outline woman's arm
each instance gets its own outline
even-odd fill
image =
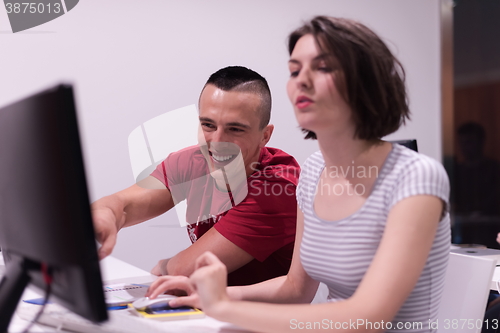
[[[384,326],[379,330],[371,330],[362,324],[367,322],[376,323],[386,323],[392,320],[413,289],[422,271],[430,251],[443,208],[443,201],[437,197],[426,195],[418,195],[401,200],[391,209],[382,239],[373,261],[355,293],[351,298],[341,302],[312,305],[281,305],[239,301],[234,301],[230,299],[223,285],[224,281],[223,266],[208,253],[198,259],[198,269],[190,278],[193,286],[199,295],[202,308],[207,314],[219,320],[230,322],[249,329],[261,332],[284,332],[293,331],[308,323],[312,325],[310,331],[323,331],[327,328],[335,328],[335,325],[341,325],[341,331],[367,332],[371,331],[384,331]],[[264,297],[254,290],[250,293],[242,288],[242,297]],[[281,292],[268,291],[276,296],[280,296]],[[289,290],[284,286],[280,286],[280,290]]]
[[[291,266],[288,275],[279,277],[256,284],[247,286],[230,287],[226,290],[231,300],[241,300],[265,302],[280,303],[310,303],[314,297],[318,287],[319,283],[311,278],[303,269],[300,259],[300,248],[304,226],[304,217],[302,212],[297,206],[297,213],[296,236]]]
[[[288,275],[279,277],[256,284],[248,286],[232,287],[227,288],[228,297],[233,300],[243,300],[278,303],[310,303],[314,297],[319,283],[309,277],[302,267],[299,256],[300,245],[302,237],[304,219],[301,211],[297,208],[297,214],[296,237],[292,262]],[[171,301],[171,306],[189,306],[200,307],[198,296],[188,278],[176,276],[162,276],[152,283],[146,296],[153,298],[166,291],[181,289],[187,292],[189,296],[176,299],[175,301]]]

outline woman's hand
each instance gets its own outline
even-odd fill
[[[221,309],[229,300],[226,290],[227,284],[227,270],[225,265],[211,252],[205,252],[196,260],[195,267],[195,271],[189,278],[184,276],[161,276],[152,283],[145,296],[154,299],[160,294],[165,293],[182,296],[169,302],[172,307],[189,306],[202,309],[208,314],[213,313]],[[183,296],[179,293],[183,291],[187,292],[187,296]]]
[[[222,309],[230,300],[226,292],[227,284],[227,270],[225,265],[212,253],[207,251],[196,260],[195,269],[194,273],[189,278],[193,287],[197,292],[200,302],[201,307],[207,314],[212,315]]]
[[[159,295],[165,293],[181,296],[168,302],[171,307],[189,306],[197,308],[201,308],[199,298],[193,287],[189,278],[184,276],[170,276],[162,276],[155,280],[150,286],[145,296],[154,299]]]

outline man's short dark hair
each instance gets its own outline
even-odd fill
[[[204,86],[210,84],[220,89],[226,91],[232,91],[253,93],[258,95],[261,100],[261,104],[259,112],[261,118],[260,125],[260,129],[262,129],[269,124],[272,103],[270,90],[266,79],[256,72],[245,67],[239,66],[230,66],[221,69],[211,75]]]
[[[365,140],[376,140],[396,131],[410,116],[405,85],[405,75],[403,67],[381,39],[372,31],[361,23],[349,19],[317,16],[290,34],[288,41],[288,49],[290,56],[298,40],[303,36],[309,34],[313,36],[319,49],[331,57],[326,59],[328,65],[334,68],[336,61],[340,67],[341,76],[335,84],[346,102],[350,105],[356,125],[355,137]],[[306,138],[316,139],[316,134],[306,129],[302,129],[306,134]]]

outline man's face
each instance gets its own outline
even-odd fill
[[[246,92],[226,91],[219,89],[213,85],[208,84],[204,89],[200,97],[199,106],[199,116],[201,128],[203,135],[202,139],[206,140],[206,147],[200,142],[200,146],[212,172],[223,167],[235,166],[242,157],[243,165],[239,166],[241,170],[245,170],[247,178],[253,172],[252,163],[258,161],[261,149],[269,139],[273,128],[271,124],[261,130],[259,108],[261,104],[260,97],[256,94]]]

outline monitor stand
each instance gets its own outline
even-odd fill
[[[6,333],[8,330],[9,324],[24,290],[30,281],[29,271],[40,269],[40,265],[28,259],[17,256],[9,256],[9,260],[6,260],[6,265],[4,274],[0,282],[0,333]],[[7,255],[3,250],[5,260]]]

